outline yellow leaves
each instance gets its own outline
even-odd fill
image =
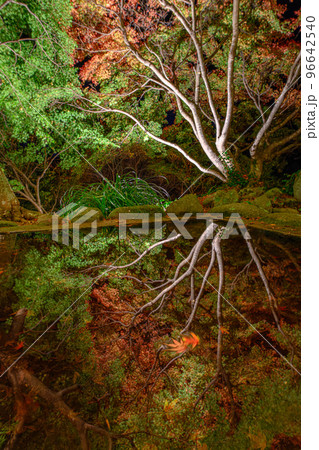
[[[265,435],[261,430],[255,431],[254,430],[254,435],[251,431],[251,427],[250,426],[248,435],[250,439],[250,448],[253,450],[265,450],[265,449],[267,446],[267,440]]]
[[[107,418],[105,418],[105,420],[108,430],[111,430],[110,424]]]
[[[182,353],[189,349],[187,347],[191,346],[193,350],[199,343],[200,341],[198,336],[191,332],[190,334],[186,336],[182,336],[182,337],[180,341],[173,339],[173,343],[169,344],[168,343],[169,350],[173,351],[177,353]]]

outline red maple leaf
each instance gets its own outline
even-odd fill
[[[14,348],[16,350],[20,350],[22,347],[23,349],[24,343],[23,341],[19,342]]]
[[[198,336],[191,332],[190,335],[184,336],[183,335],[180,341],[176,340],[173,339],[173,343],[169,344],[168,345],[169,349],[177,353],[182,353],[187,350],[190,345],[193,349],[199,344],[200,341]]]

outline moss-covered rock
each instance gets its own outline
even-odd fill
[[[0,168],[0,219],[18,221],[22,218],[21,217],[20,204],[13,191],[10,185],[2,168]]]
[[[44,225],[53,223],[52,222],[52,214],[48,213],[46,214],[41,214],[41,215],[37,217],[37,219],[36,223],[39,224]]]
[[[300,202],[301,200],[301,172],[297,173],[293,186],[293,188],[294,198]]]
[[[183,196],[183,197],[177,200],[176,200],[169,205],[166,210],[166,213],[174,213],[178,216],[182,216],[186,213],[199,213],[203,212],[203,207],[196,196],[192,194],[191,194]]]
[[[161,207],[154,205],[136,205],[138,206],[120,207],[115,209],[109,214],[108,219],[118,219],[120,213],[149,213],[151,217],[152,215],[153,217],[155,213],[163,213],[163,211]]]
[[[14,227],[18,225],[16,222],[5,220],[0,220],[0,228],[5,227]]]
[[[282,191],[278,188],[273,188],[267,191],[266,191],[264,195],[268,197],[270,200],[274,201],[281,197],[283,195]]]
[[[208,212],[217,213],[223,213],[225,217],[229,216],[233,213],[237,213],[241,216],[247,218],[259,218],[269,215],[268,211],[265,210],[255,205],[247,203],[234,203],[230,204],[219,206],[213,208]]]
[[[21,207],[21,213],[23,217],[24,218],[28,220],[37,219],[40,215],[41,217],[41,213],[38,211],[29,210],[23,207]]]
[[[219,190],[208,196],[203,200],[203,206],[218,206],[226,204],[234,203],[238,202],[239,198],[239,196],[238,192],[234,189],[229,189],[231,190]]]
[[[277,213],[290,214],[299,214],[299,212],[298,210],[294,208],[291,208],[287,207],[289,208],[273,208],[273,213]]]
[[[300,202],[293,197],[282,197],[278,203],[279,203],[278,207],[284,207],[297,209],[300,205]]]
[[[272,204],[271,200],[267,195],[263,194],[263,195],[252,200],[252,203],[260,208],[261,208],[270,212],[272,211]]]
[[[210,194],[206,196],[205,196],[202,201],[202,205],[205,207],[213,207],[214,205],[214,194]]]
[[[100,221],[104,219],[104,217],[102,213],[99,209],[90,207],[82,207],[77,214],[70,219],[72,223],[77,221],[87,214],[91,213],[90,217],[86,218],[84,222],[91,223],[96,220]]]
[[[277,225],[283,226],[298,227],[298,229],[301,225],[301,215],[297,214],[283,213],[273,213],[263,217],[263,221],[267,223]]]
[[[258,197],[262,195],[263,193],[264,192],[262,187],[245,187],[239,191],[239,196],[241,199],[244,198],[250,199]]]
[[[281,208],[285,207],[296,208],[300,205],[300,202],[296,199],[283,193],[279,188],[273,188],[266,192],[264,195],[268,197],[272,204],[273,208]]]
[[[285,200],[287,196],[278,188],[273,188],[265,192],[264,196],[268,198],[269,199],[271,203],[273,208],[276,207],[277,207],[281,208],[285,206]]]

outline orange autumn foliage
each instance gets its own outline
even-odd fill
[[[188,350],[189,346],[191,346],[193,350],[198,344],[199,344],[200,340],[198,336],[191,332],[189,336],[183,336],[180,341],[176,340],[173,339],[173,343],[169,344],[168,343],[169,350],[173,351],[177,353],[182,353]]]

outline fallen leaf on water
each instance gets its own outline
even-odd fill
[[[182,339],[180,343],[179,341],[173,339],[173,343],[169,344],[168,343],[168,347],[170,347],[170,350],[175,351],[177,353],[181,353],[186,350],[185,345]]]
[[[173,339],[173,343],[169,344],[168,345],[169,349],[177,353],[182,353],[187,350],[190,345],[193,349],[198,345],[200,341],[198,336],[191,332],[189,336],[183,336],[180,341],[176,340]]]
[[[198,336],[191,332],[189,336],[187,336],[183,337],[184,343],[187,345],[192,345],[192,348],[194,348],[199,344],[200,340]]]

